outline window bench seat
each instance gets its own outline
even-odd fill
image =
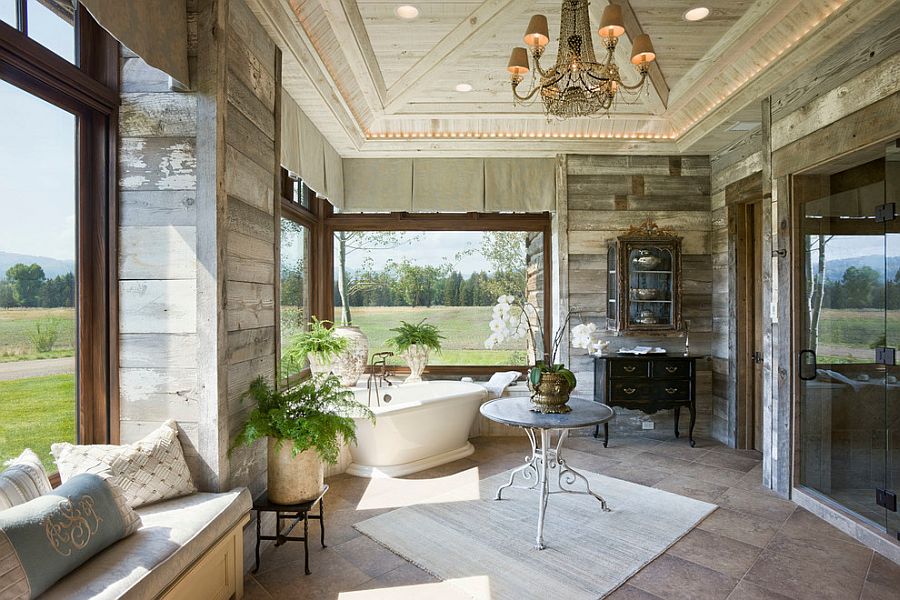
[[[111,546],[59,581],[40,598],[49,600],[110,599],[116,598],[139,599],[162,598],[168,600],[193,598],[216,599],[240,599],[243,594],[243,527],[248,521],[252,500],[248,489],[243,488],[224,493],[199,493],[135,509],[142,517],[142,527],[135,533]]]

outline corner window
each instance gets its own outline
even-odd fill
[[[310,235],[308,227],[288,218],[281,218],[280,264],[280,336],[282,361],[294,335],[304,330],[311,317],[310,272]],[[287,371],[284,375],[289,376],[303,369],[307,365],[295,365],[284,362],[282,367]]]

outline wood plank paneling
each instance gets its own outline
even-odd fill
[[[196,275],[196,228],[192,226],[129,226],[120,228],[119,261],[119,279],[193,279]]]
[[[192,333],[196,331],[196,280],[126,280],[119,283],[120,315],[120,333]]]

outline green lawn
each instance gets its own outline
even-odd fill
[[[64,374],[0,382],[0,410],[3,416],[0,426],[0,463],[19,455],[24,448],[29,447],[39,455],[49,473],[57,471],[49,452],[51,443],[67,441],[74,442],[76,438],[75,409],[75,378],[73,374]]]
[[[24,309],[0,309],[0,362],[6,362],[47,358],[59,358],[73,355],[75,339],[75,311],[71,308],[56,308],[52,309],[36,308]],[[58,326],[58,336],[51,352],[38,353],[30,338],[38,325],[45,326],[50,322],[56,322]]]
[[[525,360],[525,340],[507,341],[495,350],[484,349],[484,342],[490,334],[488,324],[491,318],[492,307],[441,307],[352,307],[351,312],[353,322],[369,337],[370,353],[392,349],[385,345],[385,340],[393,335],[390,329],[399,325],[402,320],[415,323],[425,318],[440,329],[445,338],[443,351],[430,357],[429,364],[436,365],[486,365],[523,364]],[[287,345],[287,341],[297,329],[284,326],[296,321],[289,307],[283,307],[283,347]],[[403,364],[402,359],[394,358],[393,364]],[[335,307],[335,315],[340,315],[340,307]]]

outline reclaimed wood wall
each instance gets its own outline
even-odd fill
[[[601,328],[605,325],[607,301],[607,244],[630,227],[651,218],[661,226],[672,226],[683,239],[683,319],[690,322],[690,353],[704,357],[709,356],[712,336],[712,265],[710,223],[710,169],[708,156],[642,156],[568,155],[565,159],[565,210],[557,213],[565,213],[565,240],[557,241],[557,247],[567,247],[565,260],[560,259],[561,269],[560,289],[565,298],[559,305],[584,315],[571,323],[596,322]],[[709,432],[712,409],[712,362],[704,358],[697,362],[697,433],[705,435]],[[659,335],[608,337],[612,353],[625,346],[644,345],[661,346],[678,355],[684,351],[684,336]],[[575,396],[591,398],[593,391],[593,362],[587,351],[568,347],[568,359],[579,381]],[[656,428],[671,432],[673,416],[669,410],[648,417],[637,411],[618,410],[613,430],[639,430],[643,420],[653,420]],[[687,426],[687,411],[682,411],[683,431]]]
[[[239,399],[253,379],[261,375],[273,381],[275,372],[274,331],[277,248],[278,105],[281,55],[243,0],[194,0],[188,3],[191,44],[192,91],[170,91],[168,77],[126,49],[121,56],[122,99],[119,155],[120,251],[119,255],[121,442],[135,441],[170,417],[178,420],[194,478],[201,489],[216,490],[245,484],[256,494],[265,487],[265,444],[227,454],[231,443],[251,406]]]
[[[170,92],[168,78],[123,46],[120,55],[121,100],[119,127],[118,169],[119,206],[119,333],[120,439],[124,444],[141,438],[169,418],[177,419],[186,456],[198,483],[208,483],[200,452],[200,375],[197,365],[198,346],[197,307],[197,93]],[[192,70],[196,69],[197,45],[195,36],[191,36],[189,48]],[[196,2],[188,2],[192,29],[196,27]]]

